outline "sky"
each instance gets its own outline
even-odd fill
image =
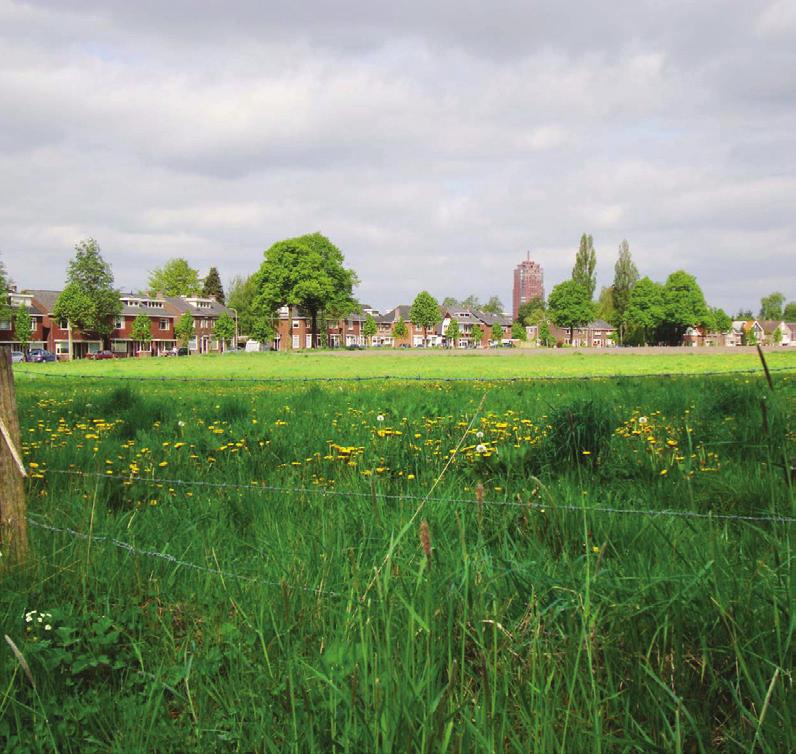
[[[662,282],[676,268],[695,273],[711,306],[758,309],[760,297],[777,290],[796,300],[796,3],[791,0],[615,0],[604,2],[429,0],[392,3],[352,0],[280,3],[235,0],[0,0],[0,259],[20,287],[60,288],[76,241],[96,237],[120,287],[135,290],[145,287],[149,271],[172,257],[184,257],[203,274],[214,264],[224,280],[256,271],[268,246],[281,239],[319,230],[337,245],[362,282],[355,292],[361,302],[386,310],[427,289],[438,298],[497,295],[510,308],[513,269],[528,253],[544,267],[546,289],[569,277],[582,232],[593,234],[599,287],[611,284],[619,243],[626,238],[640,273]]]

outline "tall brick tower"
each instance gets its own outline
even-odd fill
[[[519,307],[523,304],[535,298],[544,298],[543,273],[542,267],[538,263],[531,260],[529,251],[526,260],[522,261],[514,270],[513,300],[513,319],[517,320]]]

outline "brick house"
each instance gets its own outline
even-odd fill
[[[176,319],[175,314],[166,309],[166,300],[162,297],[151,297],[135,295],[131,293],[120,296],[123,307],[121,314],[115,318],[113,330],[110,337],[111,350],[118,356],[135,356],[140,353],[158,355],[171,350],[176,346],[174,327]],[[132,339],[132,329],[134,321],[140,314],[144,314],[149,318],[151,339],[150,344],[146,346]]]
[[[183,314],[190,313],[193,318],[194,326],[194,335],[188,343],[188,350],[193,353],[205,353],[221,350],[222,346],[213,334],[213,329],[218,318],[225,313],[234,319],[235,313],[211,297],[190,296],[192,297],[160,296],[155,298],[163,303],[164,316],[173,318],[172,333],[173,327]]]
[[[10,307],[11,311],[7,319],[0,319],[0,344],[9,345],[15,350],[22,350],[21,342],[16,337],[14,322],[16,311],[23,306],[31,317],[31,329],[27,348],[47,348],[47,343],[44,328],[44,322],[45,316],[40,309],[34,305],[32,294],[12,290],[8,292],[7,303]]]
[[[561,328],[551,323],[550,328],[551,335],[557,342],[575,347],[586,348],[601,348],[610,347],[615,344],[616,328],[603,320],[596,320],[583,327],[569,328]]]
[[[38,289],[26,289],[22,292],[31,295],[32,305],[42,316],[40,338],[36,338],[44,343],[44,348],[53,353],[61,360],[69,359],[69,345],[70,333],[68,323],[64,320],[57,319],[54,314],[54,308],[61,291]],[[83,358],[90,354],[103,350],[103,339],[95,333],[85,333],[73,327],[71,332],[73,358]]]

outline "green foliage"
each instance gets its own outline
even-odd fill
[[[229,341],[234,340],[236,328],[234,319],[225,312],[223,312],[216,320],[213,327],[213,335],[225,346]]]
[[[473,311],[480,309],[481,307],[480,301],[479,297],[474,294],[470,294],[464,299],[460,303],[462,309]]]
[[[255,281],[255,275],[245,277],[236,275],[230,283],[229,292],[227,298],[228,306],[237,312],[240,333],[244,335],[253,335],[257,313],[255,307],[255,299],[257,291]]]
[[[576,255],[576,260],[572,272],[572,280],[582,286],[587,292],[590,302],[593,297],[596,286],[596,277],[595,273],[596,265],[596,253],[593,244],[593,240],[592,236],[584,233],[581,237],[578,251]]]
[[[551,292],[548,301],[548,309],[551,320],[560,327],[569,328],[585,326],[594,318],[594,307],[589,290],[580,283],[574,279],[557,284]]]
[[[322,311],[328,317],[341,317],[353,311],[359,311],[359,306],[353,295],[353,287],[359,283],[354,271],[345,267],[343,254],[329,239],[319,233],[315,233],[277,242],[265,252],[264,260],[255,276],[255,310],[259,316],[271,316],[282,306],[296,306],[310,315],[313,347],[317,347],[318,317]]]
[[[447,340],[450,345],[455,346],[455,342],[460,338],[461,334],[461,330],[458,321],[451,319],[449,323],[447,328],[446,335]]]
[[[710,308],[709,319],[710,329],[716,332],[725,333],[729,331],[732,327],[732,319],[722,308]]]
[[[268,347],[274,339],[276,332],[274,327],[271,322],[270,318],[265,316],[255,317],[250,328],[250,335],[257,341]]]
[[[754,315],[750,309],[740,309],[733,318],[734,320],[739,321],[749,321],[754,319]]]
[[[491,328],[491,339],[495,341],[500,341],[503,337],[503,326],[498,322],[494,322]]]
[[[518,309],[518,320],[527,326],[536,325],[544,318],[546,307],[544,299],[538,297],[532,299],[525,303],[520,305]]]
[[[663,295],[662,286],[654,282],[648,277],[643,277],[635,284],[631,292],[625,318],[626,327],[631,331],[637,340],[646,345],[651,341],[653,334],[663,321],[664,317]]]
[[[670,274],[662,289],[663,313],[663,320],[661,328],[665,339],[672,345],[679,344],[686,329],[703,323],[709,315],[708,309],[702,292],[694,276],[681,270]]]
[[[425,335],[428,329],[434,327],[441,322],[442,316],[437,301],[431,294],[426,291],[422,291],[416,297],[410,309],[410,318],[415,327],[422,327]]]
[[[197,296],[201,294],[202,288],[198,270],[192,268],[185,258],[172,258],[162,266],[151,271],[148,282],[150,295],[163,294],[169,296]]]
[[[617,417],[605,402],[587,398],[577,400],[556,407],[549,417],[550,430],[546,440],[548,464],[559,469],[581,464],[596,467],[610,451],[610,442],[617,424]]]
[[[392,330],[393,336],[397,339],[405,339],[408,335],[408,329],[407,325],[400,316],[393,325]]]
[[[545,319],[540,322],[538,326],[538,336],[539,344],[544,347],[552,347],[557,343],[551,332],[548,321]]]
[[[639,279],[638,269],[632,260],[627,240],[623,240],[620,245],[618,258],[614,268],[615,272],[613,285],[611,289],[613,304],[613,318],[603,317],[619,330],[620,340],[624,337],[624,333],[627,325],[627,313],[630,303],[630,296],[633,288]]]
[[[16,310],[14,318],[14,332],[15,338],[19,343],[24,352],[26,351],[30,341],[32,321],[32,318],[25,306],[19,306]]]
[[[206,297],[212,297],[221,304],[225,304],[225,295],[219,273],[217,268],[214,266],[209,269],[208,274],[203,282],[202,295]]]
[[[617,317],[614,305],[613,291],[611,287],[603,287],[598,298],[596,306],[596,318],[601,319],[613,325]]]
[[[152,341],[151,321],[148,315],[142,313],[137,315],[133,321],[131,328],[131,338],[135,341],[144,344],[148,344]]]
[[[378,331],[378,327],[375,318],[371,314],[367,314],[364,322],[362,331],[364,336],[369,339],[376,335]]]
[[[511,333],[511,338],[516,340],[525,341],[527,340],[527,334],[526,327],[520,321],[516,321],[512,324]]]
[[[175,324],[174,330],[176,339],[181,347],[187,347],[189,342],[195,336],[195,329],[193,316],[190,312],[186,311],[180,317]]]
[[[457,299],[450,296],[446,296],[442,302],[442,307],[451,309],[459,307],[459,303]]]
[[[758,342],[757,336],[754,327],[748,327],[743,330],[741,338],[742,342],[742,345],[749,346],[755,346]]]
[[[483,340],[484,335],[482,327],[478,324],[474,324],[471,329],[471,336],[475,345],[477,346],[481,344]]]
[[[481,311],[492,314],[499,315],[503,313],[504,307],[498,296],[494,295],[488,300],[488,302],[481,306]]]
[[[78,243],[75,247],[75,255],[68,265],[65,288],[57,300],[54,309],[55,316],[60,319],[65,319],[73,326],[84,332],[95,334],[107,339],[113,328],[113,318],[123,310],[118,291],[113,288],[113,277],[110,266],[101,256],[99,245],[94,239],[89,238]]]
[[[783,317],[783,308],[785,301],[785,296],[779,292],[775,292],[767,296],[762,298],[760,312],[758,318],[762,320],[781,320]]]
[[[792,301],[787,304],[784,309],[782,319],[789,323],[796,322],[796,301]]]

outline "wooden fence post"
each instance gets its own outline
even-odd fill
[[[10,348],[0,346],[0,569],[22,563],[26,558],[28,548],[27,527],[27,516],[24,485],[25,471],[21,455],[20,430],[15,397]]]

